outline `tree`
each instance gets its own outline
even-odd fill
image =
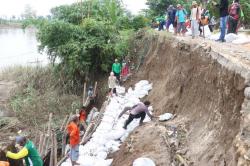
[[[25,4],[24,13],[22,14],[22,18],[25,19],[35,19],[36,17],[36,11],[34,9],[33,10],[31,6],[27,4],[26,6]]]

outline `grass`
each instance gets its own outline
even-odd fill
[[[9,109],[15,112],[18,119],[28,125],[32,126],[36,128],[41,129],[48,120],[49,113],[53,113],[54,122],[54,126],[59,126],[65,117],[69,112],[73,111],[80,106],[81,97],[76,94],[68,93],[66,82],[61,79],[54,76],[52,67],[27,67],[15,66],[3,70],[0,75],[0,79],[3,80],[13,81],[16,82],[16,86],[11,93],[11,97],[8,103]]]

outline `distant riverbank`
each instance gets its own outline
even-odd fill
[[[22,28],[22,24],[20,23],[8,23],[4,24],[0,24],[0,28]]]

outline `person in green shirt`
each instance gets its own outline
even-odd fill
[[[120,84],[120,77],[121,69],[121,65],[118,61],[118,59],[115,59],[115,63],[113,63],[112,67],[112,71],[119,82]]]
[[[17,153],[13,153],[7,150],[6,157],[16,160],[25,158],[23,159],[25,159],[26,166],[43,166],[43,162],[40,155],[39,154],[33,142],[29,140],[25,137],[21,136],[17,136],[19,137],[16,137],[16,144],[20,145],[23,148]]]

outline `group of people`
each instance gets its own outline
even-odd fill
[[[190,9],[190,13],[188,13],[186,9],[181,5],[179,4],[175,7],[171,5],[167,8],[167,12],[166,16],[160,16],[156,18],[159,32],[164,29],[164,24],[166,27],[167,32],[171,24],[174,29],[174,33],[178,35],[182,35],[184,36],[187,31],[187,28],[190,28],[192,33],[192,39],[199,35],[204,37],[204,28],[202,29],[205,25],[208,25],[210,31],[213,32],[214,27],[216,23],[215,17],[211,17],[210,13],[207,9],[202,7],[202,4],[199,4],[194,0]],[[220,33],[221,31],[220,37],[217,41],[225,42],[226,28],[228,33],[237,33],[239,26],[239,22],[240,18],[244,16],[240,5],[239,0],[234,0],[232,4],[229,6],[228,0],[220,0],[220,3],[218,4],[212,1],[213,5],[218,8],[220,15]]]
[[[119,59],[115,59],[115,61],[112,65],[112,70],[108,79],[109,95],[111,96],[113,94],[117,95],[116,90],[116,86],[122,84],[120,83],[126,81],[130,73],[129,66],[129,60],[123,60],[122,64],[117,60]]]

